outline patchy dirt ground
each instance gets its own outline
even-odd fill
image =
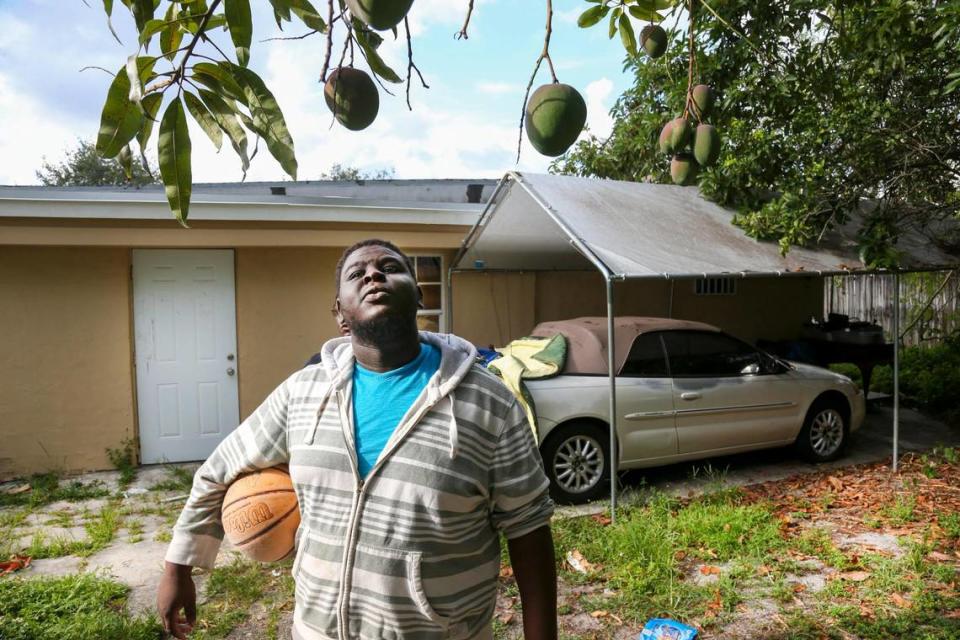
[[[705,640],[893,638],[901,637],[895,629],[885,636],[868,625],[903,620],[921,623],[932,614],[947,622],[931,638],[960,638],[960,461],[956,448],[940,450],[939,454],[909,453],[902,458],[898,474],[892,474],[888,460],[842,467],[835,465],[762,482],[737,482],[743,504],[763,504],[773,511],[786,550],[767,564],[747,566],[734,560],[712,560],[709,548],[676,557],[684,584],[700,588],[708,600],[679,610],[698,611],[683,622],[697,626]],[[116,495],[116,473],[86,475],[83,481],[100,480],[111,496],[77,502],[57,501],[31,509],[0,508],[0,536],[8,551],[24,551],[32,547],[52,557],[37,557],[28,568],[15,573],[24,577],[69,574],[97,569],[131,586],[126,609],[132,614],[152,611],[166,541],[182,502],[183,488],[160,487],[168,477],[161,468],[143,469],[123,496]],[[623,594],[611,589],[607,574],[588,557],[562,563],[558,607],[563,637],[592,639],[635,639],[647,617],[622,606]],[[289,637],[293,600],[272,592],[276,599],[268,607],[258,600],[228,634],[221,636],[234,640]],[[508,567],[502,574],[495,621],[497,638],[522,638],[522,618],[517,587]],[[116,518],[109,542],[87,554],[56,553],[51,540],[82,543],[89,538],[94,524],[107,522],[111,507]],[[234,553],[225,544],[217,566],[229,565]],[[679,504],[690,503],[698,492],[685,487]],[[603,527],[607,517],[595,513],[582,516]],[[293,586],[276,578],[272,588],[291,591]],[[571,566],[588,563],[587,577]],[[202,588],[207,576],[201,573],[196,582]]]
[[[830,470],[742,487],[744,501],[772,505],[787,545],[785,556],[769,566],[755,566],[757,588],[745,587],[732,611],[724,611],[721,581],[739,569],[734,562],[712,564],[695,558],[685,564],[685,580],[702,587],[718,586],[702,618],[682,621],[697,627],[703,640],[823,638],[901,637],[895,630],[889,635],[858,635],[825,615],[819,621],[811,619],[811,611],[852,610],[867,623],[891,616],[942,617],[948,621],[942,635],[917,635],[932,638],[960,638],[960,461],[955,450],[948,450],[949,458],[907,453],[897,474],[892,473],[889,461]],[[597,607],[598,597],[606,591],[601,573],[596,574],[596,582],[572,586],[560,577],[560,628],[567,637],[602,639],[632,639],[638,637],[644,623],[628,621],[629,611]],[[508,571],[503,574],[496,618],[497,637],[511,639],[522,638],[522,621],[514,580]],[[954,608],[920,613],[920,599],[928,599],[932,593]],[[939,580],[924,579],[928,590],[916,590],[917,574],[934,566]],[[780,573],[775,589],[763,584],[765,576]]]

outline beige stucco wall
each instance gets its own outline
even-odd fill
[[[128,249],[0,247],[0,437],[0,477],[49,470],[71,471],[109,467],[105,449],[135,435],[131,349],[129,291],[129,253]]]
[[[703,321],[720,327],[730,333],[750,342],[762,339],[788,339],[798,337],[802,323],[813,315],[819,317],[823,314],[822,281],[818,278],[792,277],[788,278],[750,278],[737,280],[737,294],[730,296],[695,296],[693,280],[637,280],[615,283],[614,294],[616,315],[660,316]],[[585,316],[605,316],[607,312],[605,286],[602,277],[596,272],[534,272],[522,274],[508,273],[459,273],[454,276],[454,331],[482,346],[492,342],[498,346],[527,334],[539,322]]]

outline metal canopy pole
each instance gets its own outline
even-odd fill
[[[608,357],[608,370],[610,391],[609,396],[609,405],[610,427],[609,438],[610,446],[609,450],[610,478],[610,511],[611,522],[615,522],[616,518],[617,484],[618,457],[616,453],[616,389],[615,366],[615,340],[613,294],[613,284],[610,273],[605,274],[607,306],[607,319],[608,341],[607,345]]]
[[[899,427],[899,362],[900,340],[900,275],[897,271],[894,275],[893,312],[893,325],[894,351],[893,374],[893,457],[892,469],[894,473],[898,471]]]

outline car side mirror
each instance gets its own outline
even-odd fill
[[[757,363],[751,363],[742,368],[740,372],[741,375],[756,375],[760,373],[760,365]]]

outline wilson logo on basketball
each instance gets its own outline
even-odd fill
[[[258,502],[240,510],[229,518],[227,525],[228,530],[232,533],[241,534],[247,530],[273,518],[273,514],[265,503]]]

